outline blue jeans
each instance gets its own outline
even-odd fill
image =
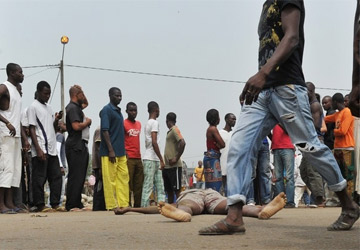
[[[273,149],[274,155],[274,169],[276,180],[275,186],[276,190],[275,196],[282,192],[285,192],[287,199],[287,204],[291,204],[294,205],[294,194],[295,190],[294,181],[294,174],[295,154],[293,149]],[[286,186],[284,183],[284,172],[286,173],[285,176],[286,182]]]
[[[313,124],[306,88],[298,85],[287,85],[262,90],[256,102],[251,105],[245,105],[240,114],[238,122],[234,130],[230,144],[227,166],[228,205],[232,205],[241,202],[246,205],[246,196],[250,187],[252,172],[252,167],[255,164],[258,151],[262,143],[263,138],[268,135],[272,128],[279,122],[286,129],[292,141],[312,163],[320,174],[328,184],[330,190],[335,191],[342,191],[346,186],[346,182],[342,176],[339,168],[330,149],[325,145],[320,143]]]
[[[254,180],[257,175],[258,183],[258,191],[260,195],[260,199],[258,202],[262,204],[268,204],[271,200],[271,176],[270,161],[270,157],[269,144],[262,143],[259,150],[257,158],[257,162],[253,170],[252,181],[250,185],[250,189],[247,198],[247,203],[255,203],[254,186]]]

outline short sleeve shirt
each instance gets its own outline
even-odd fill
[[[177,163],[171,166],[170,167],[169,160],[170,159],[175,158],[178,153],[178,142],[183,139],[183,137],[180,132],[180,131],[177,126],[172,126],[169,130],[166,137],[165,151],[164,155],[165,161],[165,168],[183,167],[182,166],[182,162],[181,157],[177,162]]]
[[[39,145],[43,152],[50,155],[55,156],[57,155],[57,145],[55,129],[53,125],[54,121],[54,114],[50,106],[45,103],[44,105],[37,100],[35,100],[27,110],[28,121],[30,125],[35,127],[36,137]],[[36,157],[36,149],[33,143],[32,148],[32,157]]]
[[[160,144],[160,137],[159,124],[157,120],[153,119],[149,119],[146,124],[144,129],[145,139],[145,147],[146,149],[144,154],[143,159],[150,160],[159,161],[159,159],[156,154],[153,148],[152,143],[152,139],[151,134],[152,132],[156,132],[157,134],[157,143]]]
[[[77,131],[73,129],[72,124],[74,122],[83,122],[84,118],[84,115],[80,106],[80,105],[74,102],[70,102],[66,107],[66,127],[68,134],[68,136],[66,140],[66,147],[69,148],[69,147],[75,150],[81,150],[84,148],[84,144],[82,140],[82,131]]]
[[[284,33],[282,27],[281,13],[285,8],[290,6],[298,8],[301,14],[300,18],[299,33],[299,44],[287,60],[269,74],[266,81],[265,88],[282,85],[291,84],[296,84],[305,86],[305,82],[302,67],[302,62],[305,38],[304,40],[304,26],[305,10],[303,0],[267,0],[264,4],[258,28],[258,33],[260,42],[259,49],[259,56],[258,61],[259,65],[259,69],[270,59],[280,42],[284,36]]]
[[[110,138],[111,143],[116,157],[120,157],[125,155],[124,132],[123,117],[121,113],[121,109],[110,103],[104,107],[100,112],[101,124],[101,131],[108,131]],[[100,156],[109,156],[109,150],[103,137],[103,134],[101,133]]]
[[[128,158],[140,159],[141,158],[140,147],[140,142],[141,124],[138,120],[133,122],[128,119],[124,119],[125,140],[125,147]]]

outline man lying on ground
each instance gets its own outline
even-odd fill
[[[114,212],[117,215],[122,215],[128,212],[136,212],[146,214],[161,214],[166,217],[173,219],[180,222],[187,222],[191,221],[191,216],[203,214],[220,214],[224,215],[227,214],[227,205],[226,198],[216,191],[212,189],[208,189],[204,190],[200,189],[190,189],[192,190],[187,190],[181,193],[175,204],[172,205],[161,201],[158,206],[153,206],[141,208],[134,208],[128,207],[115,209]],[[255,217],[261,219],[268,219],[282,209],[286,203],[286,195],[282,192],[271,201],[270,203],[265,206],[243,206],[243,215],[249,217]]]

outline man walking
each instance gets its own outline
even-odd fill
[[[129,177],[125,152],[124,135],[124,123],[120,108],[118,106],[122,99],[122,94],[120,89],[116,87],[109,88],[110,103],[103,108],[100,113],[101,123],[101,134],[100,153],[101,159],[103,184],[106,209],[111,210],[120,207],[127,207],[129,204]]]
[[[267,0],[263,6],[258,32],[260,37],[259,57],[259,71],[247,81],[240,98],[245,101],[245,105],[241,112],[239,120],[233,134],[230,146],[227,168],[228,176],[228,198],[227,203],[229,207],[226,219],[220,221],[210,227],[204,228],[199,231],[200,234],[225,234],[244,233],[245,229],[243,219],[242,208],[246,202],[246,195],[249,188],[255,156],[263,139],[278,122],[286,129],[292,141],[313,164],[317,170],[328,183],[330,189],[336,192],[341,202],[342,210],[341,216],[327,230],[349,230],[359,217],[359,207],[351,200],[346,191],[346,181],[342,176],[339,168],[329,148],[319,141],[311,117],[310,108],[302,68],[302,61],[304,46],[304,22],[305,12],[303,0],[280,1]]]

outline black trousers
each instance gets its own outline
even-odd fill
[[[105,201],[104,196],[103,184],[102,179],[100,173],[100,169],[94,169],[95,176],[96,182],[94,186],[93,199],[93,211],[106,211]]]
[[[88,166],[89,158],[88,149],[83,141],[84,145],[81,150],[70,147],[66,147],[65,152],[66,150],[66,154],[68,165],[68,178],[66,190],[66,203],[65,207],[68,211],[73,208],[82,208],[84,207],[81,201],[82,197],[81,196],[86,176]]]
[[[32,174],[33,196],[33,201],[35,206],[45,206],[44,189],[44,185],[48,179],[50,190],[50,205],[53,207],[59,205],[60,201],[61,192],[62,184],[62,174],[60,168],[58,157],[56,156],[47,155],[47,159],[44,161],[40,160],[37,156],[32,158]]]

